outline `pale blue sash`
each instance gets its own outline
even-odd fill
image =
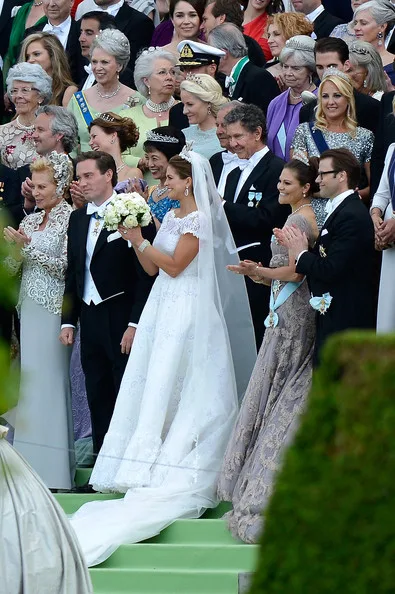
[[[275,283],[279,283],[281,281],[273,281],[271,285],[271,291],[269,309],[269,314],[264,322],[266,328],[271,327],[277,327],[279,318],[276,311],[280,306],[284,304],[289,297],[295,292],[304,281],[304,279],[299,282],[286,282],[284,286],[275,299],[273,288]]]

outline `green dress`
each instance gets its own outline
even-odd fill
[[[20,47],[25,35],[26,22],[34,2],[28,2],[20,7],[16,15],[13,20],[8,50],[4,60],[3,74],[4,82],[5,82],[8,72],[8,70],[18,62]],[[48,21],[46,16],[39,19],[33,26],[45,25]]]

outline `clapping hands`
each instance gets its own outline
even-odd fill
[[[263,268],[262,263],[258,263],[253,261],[245,260],[240,262],[238,265],[228,265],[227,269],[235,273],[240,274],[247,276],[255,282],[262,281],[263,275],[256,272],[260,269],[258,268]]]

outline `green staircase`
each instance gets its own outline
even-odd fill
[[[257,552],[257,546],[245,544],[232,538],[221,516],[229,509],[226,504],[222,504],[216,509],[207,511],[203,518],[190,520],[178,520],[157,536],[142,543],[121,546],[108,560],[90,570],[95,594],[237,594],[243,590],[240,585],[247,574],[253,571]],[[84,503],[94,500],[100,500],[120,497],[115,495],[94,494],[90,495],[70,494],[58,494],[55,496],[67,514],[73,513]],[[83,485],[89,477],[90,470],[78,471],[76,482]]]

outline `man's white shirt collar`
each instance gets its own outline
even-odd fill
[[[67,39],[70,31],[72,21],[71,16],[68,16],[67,19],[58,25],[53,25],[49,22],[43,27],[43,32],[48,32],[54,34],[59,40],[62,44],[65,49],[67,43]]]
[[[350,189],[340,194],[334,198],[328,200],[325,209],[326,215],[325,222],[328,218],[335,210],[344,200],[345,198],[354,193],[354,192],[355,191]]]
[[[306,17],[309,21],[313,23],[316,19],[325,9],[323,5],[322,4],[310,13],[306,15]]]

